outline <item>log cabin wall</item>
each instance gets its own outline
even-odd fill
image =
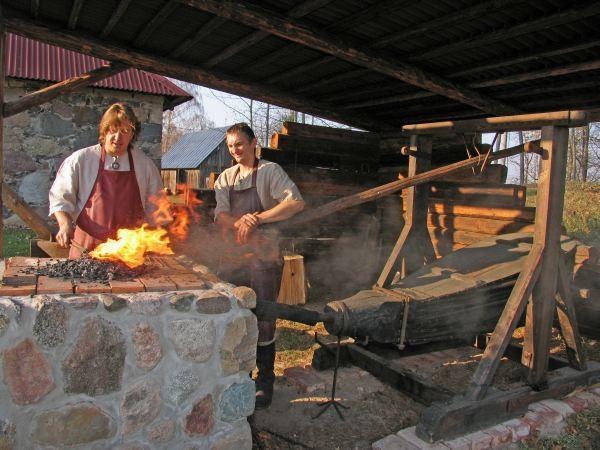
[[[298,186],[309,208],[319,206],[336,199],[405,177],[407,173],[407,157],[400,155],[399,149],[409,141],[404,135],[394,137],[294,123],[284,123],[281,130],[273,135],[270,148],[261,148],[261,157],[280,163]],[[309,299],[337,298],[352,294],[357,290],[367,288],[374,283],[404,224],[404,192],[349,209],[303,226],[282,230],[284,249],[302,254],[305,259],[307,280],[310,284]],[[507,167],[500,164],[492,164],[481,174],[476,175],[469,169],[430,184],[428,229],[437,258],[490,236],[519,232],[532,232],[535,208],[526,206],[526,187],[506,183]],[[466,158],[464,143],[439,139],[433,145],[433,165],[438,166],[461,160]],[[595,255],[595,250],[581,245],[578,255],[576,271],[581,269],[579,288],[597,289],[586,272],[596,273],[593,258],[585,258],[588,253]]]

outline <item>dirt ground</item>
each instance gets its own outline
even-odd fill
[[[371,449],[371,443],[385,436],[416,424],[425,406],[381,382],[366,372],[356,367],[342,367],[339,372],[336,398],[349,409],[343,409],[344,420],[340,419],[331,407],[318,418],[314,418],[320,411],[318,403],[328,400],[333,376],[333,369],[316,373],[326,383],[313,392],[305,393],[283,374],[285,369],[294,366],[303,367],[310,364],[314,350],[318,347],[313,338],[315,330],[320,334],[322,340],[331,342],[331,337],[326,336],[322,326],[312,327],[285,321],[278,321],[279,334],[277,348],[275,397],[269,409],[255,412],[251,421],[255,449]],[[433,381],[436,386],[445,388],[455,393],[464,392],[480,359],[482,352],[476,348],[467,346],[434,353],[436,357],[424,355],[404,357],[396,362]],[[500,365],[492,386],[500,390],[508,390],[526,384],[521,365],[505,358]],[[585,344],[589,357],[600,361],[600,342],[585,339]],[[557,332],[554,333],[552,353],[564,357],[564,347]],[[520,328],[515,334],[515,342],[519,342],[523,336]]]

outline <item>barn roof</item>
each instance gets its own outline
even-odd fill
[[[17,78],[59,82],[71,77],[80,75],[106,64],[104,60],[10,33],[6,35],[5,66],[6,76]],[[170,109],[193,98],[188,93],[164,77],[133,68],[132,68],[92,84],[97,87],[137,92],[167,97],[165,104],[165,109]]]
[[[128,63],[146,70],[372,130],[395,130],[407,123],[582,108],[600,107],[600,26],[600,3],[596,0],[550,0],[542,2],[518,0],[302,0],[227,0],[6,0],[1,3],[7,30],[106,59]]]
[[[183,135],[161,158],[161,169],[196,169],[225,139],[225,133],[228,127],[221,127],[194,132]]]

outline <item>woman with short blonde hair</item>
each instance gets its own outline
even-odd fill
[[[149,201],[150,197],[158,194],[162,188],[162,181],[158,170],[151,159],[133,145],[141,130],[140,123],[131,107],[124,103],[115,103],[106,109],[99,123],[98,144],[76,151],[64,161],[57,173],[49,195],[50,203],[50,215],[54,215],[59,225],[56,241],[63,247],[70,247],[69,257],[74,258],[81,256],[84,250],[91,250],[107,239],[116,235],[116,231],[121,228],[134,228],[148,220],[152,206]]]

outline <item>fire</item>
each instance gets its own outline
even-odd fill
[[[178,204],[173,204],[165,194],[151,197],[150,200],[156,208],[152,214],[153,221],[156,225],[155,229],[146,223],[135,229],[118,229],[116,239],[109,239],[90,252],[90,256],[104,260],[120,261],[132,268],[142,265],[145,261],[145,256],[148,252],[163,255],[170,255],[174,254],[170,246],[171,239],[182,240],[187,239],[191,223],[199,223],[200,215],[193,209],[201,203],[188,189],[186,185],[178,185],[178,190],[183,191],[184,205]]]
[[[117,260],[122,262],[131,268],[138,267],[144,263],[146,253],[151,252],[164,255],[171,255],[173,252],[170,247],[170,241],[168,235],[167,230],[161,228],[157,229],[150,229],[148,224],[144,224],[136,229],[119,229],[117,233],[117,239],[109,239],[105,242],[98,245],[90,254],[93,258],[104,260]]]

